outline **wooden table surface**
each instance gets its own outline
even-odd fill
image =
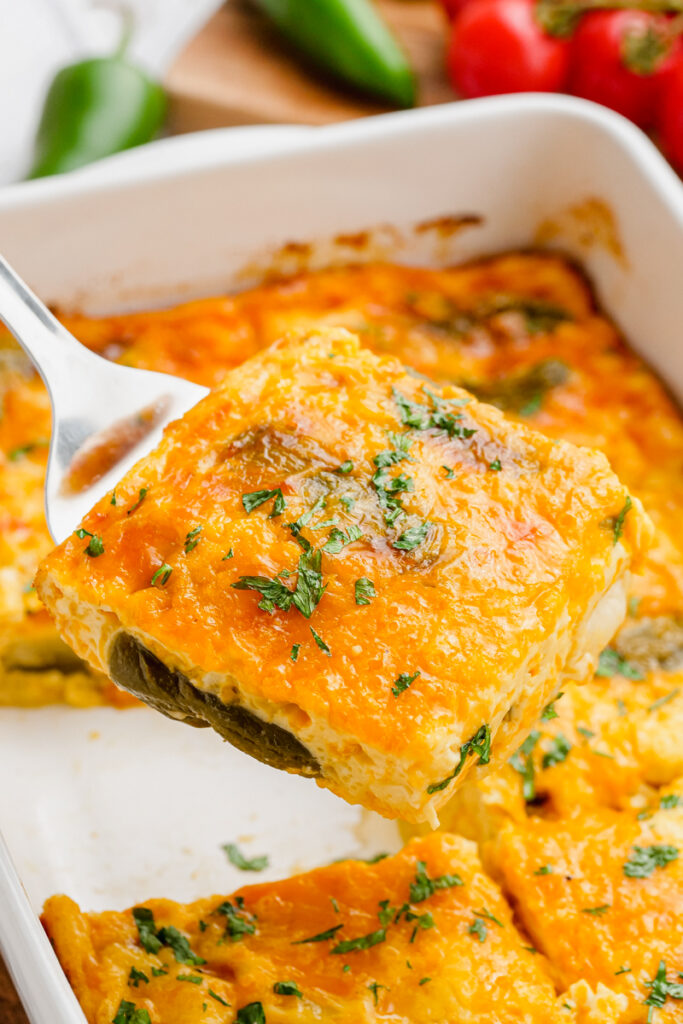
[[[348,92],[307,69],[260,15],[248,5],[248,0],[230,0],[194,39],[170,69],[166,83],[171,97],[170,130],[182,132],[235,124],[266,123],[292,123],[321,124],[384,112],[387,108]],[[442,13],[435,0],[378,0],[378,6],[400,39],[417,73],[420,106],[452,100],[454,95],[443,72],[444,22]],[[0,956],[0,1024],[29,1024],[24,1012]]]

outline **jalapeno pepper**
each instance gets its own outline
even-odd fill
[[[57,73],[47,93],[35,143],[34,161],[28,177],[36,178],[72,170],[104,157],[149,141],[158,133],[164,118],[166,101],[163,89],[140,69],[118,53],[111,56],[91,58],[64,68]]]
[[[368,0],[256,0],[257,6],[265,12],[293,44],[322,68],[364,91],[403,107],[412,106],[415,101],[415,79],[405,57],[394,37]]]

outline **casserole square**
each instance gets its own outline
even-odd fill
[[[157,899],[123,912],[84,913],[65,895],[48,899],[42,921],[90,1024],[107,1024],[128,1003],[128,1013],[150,1014],[139,1020],[175,1024],[234,1022],[241,1024],[274,1024],[328,1022],[362,1024],[390,1020],[420,1024],[448,1022],[499,1024],[549,1021],[555,1024],[592,1019],[576,1012],[577,1003],[592,1001],[586,986],[579,986],[568,1013],[557,996],[544,962],[514,925],[511,912],[495,884],[482,871],[473,845],[461,838],[438,833],[410,842],[399,854],[372,864],[349,860],[279,881],[247,886],[228,897],[216,896],[187,905]],[[595,1023],[614,1020],[614,1001],[601,994]]]
[[[208,397],[167,430],[164,440],[90,513],[79,530],[43,562],[35,584],[65,639],[80,656],[162,712],[198,724],[211,724],[227,739],[270,764],[308,775],[348,800],[405,820],[437,822],[437,810],[475,766],[505,761],[565,679],[585,679],[624,615],[627,571],[650,537],[650,522],[599,453],[543,437],[454,386],[429,385],[392,358],[373,355],[345,330],[327,330],[286,339],[231,371]]]

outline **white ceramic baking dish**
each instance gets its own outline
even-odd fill
[[[248,284],[286,242],[317,240],[311,250],[291,248],[275,262],[349,260],[359,253],[340,236],[375,227],[361,258],[383,254],[402,261],[454,261],[546,240],[582,261],[608,311],[620,322],[633,344],[683,395],[683,187],[644,135],[625,121],[595,106],[561,97],[531,96],[493,99],[377,118],[321,129],[238,129],[170,140],[69,176],[15,187],[0,194],[0,248],[45,300],[95,311],[164,303]],[[84,1020],[35,915],[48,895],[63,890],[87,908],[122,907],[152,895],[186,899],[229,890],[243,881],[218,848],[234,838],[250,853],[270,853],[269,878],[347,854],[365,854],[400,845],[395,826],[343,803],[309,782],[272,771],[223,744],[217,736],[175,724],[146,709],[125,712],[48,708],[36,711],[0,711],[0,824],[14,863],[0,843],[0,945],[34,1024],[71,1024]],[[456,231],[424,226],[425,221],[462,214],[483,217]]]

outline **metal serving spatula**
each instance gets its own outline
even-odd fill
[[[47,387],[52,404],[52,431],[45,488],[46,519],[52,537],[58,544],[74,530],[84,515],[125,473],[143,455],[158,443],[165,424],[179,417],[208,393],[208,389],[170,375],[117,365],[89,351],[66,330],[0,256],[0,318],[33,361]]]

